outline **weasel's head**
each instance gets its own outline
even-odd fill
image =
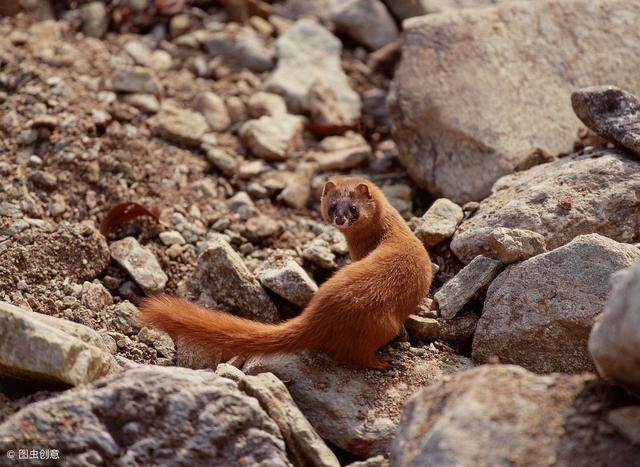
[[[359,178],[346,178],[327,181],[323,189],[321,207],[324,220],[342,231],[346,231],[365,226],[374,218],[377,208],[371,183]]]

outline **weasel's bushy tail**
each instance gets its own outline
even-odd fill
[[[235,355],[248,356],[252,355],[290,352],[309,348],[311,343],[305,342],[304,321],[299,317],[277,325],[263,323],[241,318],[227,313],[210,310],[190,302],[169,296],[163,295],[144,299],[139,308],[138,321],[144,325],[148,325],[166,332],[176,341],[214,355],[219,353],[230,356]]]

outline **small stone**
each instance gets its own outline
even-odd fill
[[[321,81],[332,90],[336,99],[337,113],[351,123],[359,118],[361,110],[361,101],[359,95],[351,87],[341,64],[341,56],[342,46],[340,40],[315,20],[304,18],[297,21],[291,29],[277,39],[276,44],[278,56],[278,66],[264,84],[264,90],[282,94],[292,112],[299,112],[307,109],[309,93],[315,82]]]
[[[243,220],[246,220],[257,215],[258,211],[253,202],[247,193],[241,190],[232,197],[227,200],[227,207],[232,211],[238,213]]]
[[[304,259],[318,266],[323,269],[332,270],[336,268],[336,258],[329,245],[324,240],[316,239],[302,251],[302,255]]]
[[[202,290],[206,292],[216,301],[232,309],[243,317],[268,322],[275,322],[278,318],[277,309],[254,275],[249,270],[241,258],[226,241],[220,238],[215,238],[208,241],[204,250],[198,258],[195,274],[195,281]]]
[[[365,162],[371,155],[371,147],[366,143],[365,145],[343,149],[340,149],[315,155],[315,159],[318,163],[318,170],[321,172],[339,170],[349,170]]]
[[[543,236],[535,232],[522,229],[512,229],[501,227],[493,230],[489,237],[489,245],[495,257],[503,263],[508,264],[519,261],[525,260],[539,254],[546,252],[545,240]]]
[[[275,30],[274,26],[266,20],[259,16],[251,16],[249,19],[249,24],[259,33],[265,36],[271,36]]]
[[[395,21],[384,5],[380,0],[343,0],[338,3],[337,8],[333,15],[333,19],[335,23],[336,31],[346,34],[363,45],[374,50],[384,46],[398,38],[399,33]]]
[[[415,230],[415,235],[422,241],[426,248],[430,248],[449,238],[454,234],[457,227],[464,217],[463,211],[461,207],[446,198],[441,198],[436,200],[423,216],[420,220]]]
[[[89,282],[85,282],[82,287],[82,295],[81,302],[83,306],[85,306],[91,310],[98,312],[105,312],[108,307],[113,304],[113,299],[109,291],[102,285]]]
[[[277,236],[281,233],[283,229],[281,224],[273,218],[262,215],[258,215],[247,220],[243,234],[248,240],[254,243],[260,243]]]
[[[165,246],[170,246],[175,244],[179,245],[183,245],[186,243],[184,237],[177,231],[166,231],[160,233],[159,236],[160,239]]]
[[[98,109],[93,109],[91,112],[91,119],[96,126],[106,127],[112,120],[112,116],[108,113],[102,110]]]
[[[269,160],[284,160],[290,157],[294,151],[302,146],[303,121],[301,117],[285,114],[274,117],[265,116],[247,122],[241,127],[239,132],[244,144],[247,145],[256,156]]]
[[[272,47],[268,47],[260,36],[251,27],[243,27],[235,32],[223,31],[210,33],[203,41],[206,51],[212,56],[222,56],[229,62],[237,64],[239,67],[246,68],[259,73],[270,70],[273,66],[274,52]]]
[[[287,206],[297,209],[301,209],[306,206],[311,194],[311,180],[315,171],[315,166],[307,163],[301,163],[295,173],[291,174],[286,181],[285,187],[278,197],[278,199],[283,201]]]
[[[163,103],[160,111],[154,118],[154,131],[160,136],[172,142],[194,146],[201,144],[201,139],[208,129],[208,125],[202,114],[185,109],[181,109],[170,103]]]
[[[164,251],[169,258],[174,259],[181,255],[184,250],[184,246],[177,244],[172,244],[172,245]]]
[[[142,67],[136,67],[132,69],[120,69],[115,71],[111,78],[112,89],[117,92],[146,93],[157,95],[161,92],[162,88],[160,83],[150,70]]]
[[[131,237],[127,237],[123,239],[110,244],[111,257],[119,264],[146,293],[155,293],[163,291],[168,278],[162,269],[156,258],[150,250],[141,246],[135,238]]]
[[[42,188],[49,189],[56,189],[58,182],[57,178],[54,174],[38,170],[33,172],[29,174],[29,180],[38,186]]]
[[[135,64],[141,66],[146,67],[150,66],[152,50],[143,42],[138,40],[131,40],[126,43],[123,48],[133,60]]]
[[[435,301],[438,303],[441,316],[446,319],[450,319],[454,317],[471,298],[479,291],[490,284],[493,279],[497,276],[503,266],[501,262],[480,255],[475,258],[456,275],[439,289],[434,296]]]
[[[416,340],[421,340],[427,342],[433,341],[439,338],[440,325],[437,319],[423,317],[416,315],[410,315],[405,323],[405,327],[411,337]]]
[[[259,118],[263,116],[272,116],[283,115],[287,113],[287,109],[285,101],[280,95],[272,93],[259,91],[261,92],[254,93],[249,99],[247,103],[248,110],[252,118]]]
[[[257,273],[258,278],[263,285],[278,295],[284,298],[290,302],[300,307],[305,307],[319,288],[316,284],[302,267],[292,259],[288,259],[283,264],[262,268]]]
[[[219,132],[225,131],[231,125],[231,119],[227,110],[224,100],[216,94],[211,92],[202,92],[196,96],[195,103],[195,109],[202,114],[212,130]]]
[[[234,175],[238,170],[238,160],[221,148],[214,147],[206,150],[207,160],[213,164],[213,166],[225,175],[229,177]]]
[[[131,93],[129,94],[124,94],[122,97],[122,101],[144,112],[149,114],[153,114],[157,113],[160,108],[160,104],[157,98],[153,94],[137,93]]]
[[[636,156],[640,156],[640,103],[634,95],[615,86],[608,85],[583,88],[574,92],[571,96],[572,105],[575,113],[586,126],[607,140],[631,150]]]
[[[100,1],[93,1],[82,6],[80,11],[82,22],[82,31],[87,36],[97,38],[101,38],[107,33],[109,22],[109,13],[106,4]]]
[[[241,164],[238,169],[238,176],[243,179],[250,179],[255,177],[268,170],[268,165],[262,160],[254,160],[252,161],[246,161]]]
[[[158,49],[154,51],[151,55],[149,67],[156,71],[166,71],[170,69],[172,65],[172,57],[167,51]]]
[[[246,107],[242,99],[236,96],[231,96],[226,99],[226,105],[232,122],[235,123],[243,122],[248,119],[248,115]]]
[[[184,34],[190,30],[191,26],[191,22],[188,15],[183,14],[179,14],[173,16],[170,21],[169,26],[169,33],[172,38],[175,38]]]

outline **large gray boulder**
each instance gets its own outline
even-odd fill
[[[408,352],[390,350],[393,360],[391,372],[383,372],[376,370],[356,370],[343,367],[326,355],[307,352],[293,355],[266,357],[249,360],[243,368],[247,374],[270,372],[289,384],[288,388],[297,405],[321,436],[343,449],[364,457],[388,453],[397,425],[402,404],[417,390],[437,380],[445,374],[470,368],[470,359],[456,355],[422,349],[414,349]]]
[[[603,312],[593,327],[589,340],[589,349],[598,372],[605,378],[625,386],[635,392],[640,394],[640,367],[637,363],[640,359],[640,297],[640,264],[631,269],[619,272],[612,277],[611,281],[613,285]]]
[[[210,372],[176,368],[141,366],[101,380],[91,385],[66,392],[54,398],[29,405],[0,424],[0,450],[3,454],[18,447],[36,446],[40,449],[57,449],[66,465],[185,465],[201,466],[259,465],[290,466],[282,436],[276,424],[262,408],[257,400],[244,394],[232,380],[218,376]]]
[[[530,230],[544,236],[548,251],[563,245],[578,235],[594,232],[622,242],[634,242],[639,240],[640,236],[637,226],[637,213],[640,206],[640,200],[637,195],[640,190],[640,162],[622,152],[613,150],[604,150],[582,155],[574,155],[501,178],[493,187],[493,194],[481,202],[473,216],[463,221],[458,228],[451,242],[451,249],[462,262],[467,263],[480,254],[487,256],[498,256],[492,246],[492,232],[498,227]]]
[[[463,9],[453,14],[428,15],[404,21],[405,37],[401,63],[396,73],[390,98],[395,140],[398,145],[401,160],[417,183],[437,196],[444,196],[458,203],[482,199],[490,194],[491,186],[499,177],[541,162],[547,158],[570,150],[581,123],[572,112],[570,94],[578,87],[604,83],[617,85],[633,93],[640,93],[640,75],[636,72],[640,64],[640,2],[624,0],[546,0],[526,2],[506,2],[492,8]]]
[[[640,447],[633,444],[607,422],[607,416],[617,404],[616,393],[593,375],[535,375],[520,367],[505,365],[487,365],[446,377],[414,395],[404,407],[399,429],[393,444],[390,460],[392,465],[399,467],[507,466],[605,466],[636,465],[640,455]]]
[[[616,271],[629,267],[640,260],[640,249],[632,245],[623,244],[597,234],[591,234],[578,237],[563,247],[510,266],[494,280],[488,290],[482,315],[478,323],[473,343],[472,355],[475,361],[483,363],[497,357],[501,362],[517,364],[535,372],[544,373],[556,372],[571,373],[595,370],[587,348],[588,337],[596,317],[603,311],[609,287],[609,277]]]

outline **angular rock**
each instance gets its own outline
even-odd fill
[[[528,230],[499,227],[493,230],[489,236],[489,245],[492,255],[504,264],[509,264],[514,262],[521,261],[542,253],[546,252],[545,240],[543,236],[537,233]]]
[[[361,103],[359,95],[350,87],[347,77],[342,68],[340,60],[342,47],[340,40],[333,35],[317,22],[306,18],[297,21],[291,29],[277,39],[276,45],[278,57],[278,63],[276,68],[264,85],[265,90],[282,95],[287,102],[289,109],[294,112],[299,112],[307,109],[307,98],[312,85],[317,81],[322,81],[334,90],[341,114],[351,121],[355,121],[359,117],[361,109]],[[304,69],[304,73],[299,72]]]
[[[397,436],[393,444],[390,457],[391,465],[402,467],[427,465],[435,467],[454,466],[549,466],[598,465],[609,466],[634,464],[640,456],[640,447],[633,445],[621,435],[612,431],[605,417],[616,405],[617,393],[592,375],[535,375],[519,367],[507,365],[485,365],[449,376],[415,394],[404,407]]]
[[[475,294],[489,285],[502,269],[503,265],[500,261],[494,260],[480,255],[475,258],[457,274],[440,288],[434,295],[435,300],[439,306],[440,315],[446,319],[450,319],[454,317]]]
[[[306,306],[318,289],[317,285],[314,281],[300,265],[292,259],[288,259],[282,264],[261,268],[257,273],[258,278],[265,287],[294,304],[300,307]]]
[[[248,121],[241,127],[239,132],[244,144],[257,156],[269,160],[284,160],[290,157],[294,151],[302,147],[302,135],[304,127],[302,117],[285,114],[273,117],[269,116],[264,116],[257,119]]]
[[[305,247],[302,253],[303,258],[321,268],[331,270],[336,269],[335,255],[326,241],[320,239],[316,239]]]
[[[0,447],[3,453],[18,446],[36,446],[40,449],[57,449],[67,465],[209,465],[213,466],[258,465],[290,466],[282,436],[276,424],[260,406],[258,401],[239,390],[235,382],[209,372],[167,367],[141,366],[101,380],[97,383],[63,393],[50,399],[29,405],[0,424]]]
[[[640,208],[640,201],[636,195],[640,188],[640,162],[616,150],[602,150],[580,156],[574,155],[502,178],[496,184],[490,197],[482,201],[473,215],[460,224],[451,242],[451,249],[462,262],[467,263],[479,254],[490,254],[489,238],[496,227],[503,227],[529,230],[540,234],[545,238],[547,249],[552,250],[568,242],[577,235],[594,232],[622,242],[634,242],[640,239],[635,216]]]
[[[340,467],[340,462],[316,432],[308,421],[300,411],[291,397],[285,385],[271,373],[262,373],[255,376],[245,376],[241,377],[240,387],[249,395],[256,398],[264,409],[277,424],[286,443],[287,449],[295,465],[301,465],[317,467]]]
[[[440,326],[438,320],[431,318],[424,317],[416,315],[410,315],[404,325],[410,336],[417,340],[421,340],[427,342],[435,341],[439,336]]]
[[[160,105],[158,99],[153,94],[135,93],[130,93],[122,96],[122,101],[146,113],[155,114],[160,109]]]
[[[236,64],[240,67],[244,68],[248,68],[252,71],[260,73],[269,70],[273,67],[274,51],[272,47],[266,46],[262,39],[255,30],[250,27],[243,27],[236,31],[228,31],[214,32],[206,36],[203,41],[205,48],[210,55],[214,56],[222,56],[229,62]]]
[[[401,160],[417,183],[437,196],[444,196],[460,204],[488,197],[492,185],[499,177],[544,161],[547,156],[570,151],[580,124],[569,106],[571,92],[578,86],[602,82],[613,84],[635,93],[640,92],[640,76],[635,72],[640,65],[640,30],[634,26],[639,13],[637,4],[623,0],[583,0],[568,2],[554,0],[546,2],[505,2],[495,7],[460,10],[454,14],[430,15],[408,20],[404,25],[404,42],[401,64],[396,72],[390,98],[390,109]]]
[[[412,353],[390,350],[393,360],[393,371],[387,372],[348,369],[338,365],[329,356],[307,352],[291,355],[255,358],[245,363],[244,369],[247,374],[255,374],[268,371],[273,373],[281,380],[291,382],[288,388],[295,402],[320,435],[341,448],[362,456],[367,456],[387,453],[394,436],[401,407],[408,397],[419,389],[436,381],[445,374],[470,368],[469,360],[461,356],[425,350],[425,356],[420,357]]]
[[[287,178],[285,187],[277,198],[282,201],[287,205],[296,209],[301,209],[305,207],[309,199],[311,192],[311,180],[315,171],[315,165],[308,163],[303,163],[298,165],[296,172],[292,174]]]
[[[161,93],[162,88],[160,83],[150,70],[142,67],[135,67],[131,69],[120,69],[115,71],[111,78],[111,84],[113,91],[119,92],[157,94]]]
[[[362,145],[338,149],[323,153],[319,153],[315,155],[315,159],[318,163],[318,170],[321,172],[339,170],[348,170],[357,166],[368,160],[371,155],[371,147],[366,143]]]
[[[84,384],[101,377],[118,368],[117,364],[109,352],[104,350],[104,346],[93,345],[101,339],[90,329],[75,323],[66,324],[63,320],[51,317],[40,319],[38,314],[24,310],[5,302],[0,302],[0,374],[9,377],[49,383],[72,385]],[[77,337],[64,331],[71,329],[74,334],[85,338]],[[54,321],[64,322],[55,326]]]
[[[207,293],[217,302],[229,308],[240,316],[265,322],[274,322],[278,320],[278,314],[275,306],[256,278],[249,270],[237,252],[225,241],[221,238],[215,238],[207,242],[206,248],[199,257],[194,275],[194,279],[198,288]]]
[[[612,287],[605,305],[603,313],[599,317],[594,325],[589,338],[589,350],[598,372],[602,377],[624,386],[635,392],[640,394],[640,369],[636,363],[640,357],[640,337],[638,333],[640,322],[640,265],[636,265],[632,269],[618,272],[611,278]]]
[[[634,95],[615,86],[597,86],[579,89],[571,95],[571,101],[574,111],[583,123],[597,134],[610,141],[626,148],[640,157],[640,103]]]
[[[430,248],[449,238],[454,234],[457,227],[464,217],[463,211],[461,207],[446,198],[441,198],[436,200],[419,221],[414,233],[422,241],[426,248]]]
[[[306,109],[310,115],[312,123],[322,126],[346,126],[348,127],[354,125],[353,114],[353,110],[349,107],[344,105],[339,94],[339,90],[335,89],[332,84],[327,82],[322,79],[318,79],[312,83],[307,94],[306,103]]]
[[[239,214],[240,218],[244,220],[254,217],[258,215],[258,211],[250,196],[244,191],[239,191],[233,196],[227,200],[227,207],[232,211]]]
[[[209,127],[206,120],[202,114],[186,109],[180,108],[170,102],[163,102],[160,112],[154,117],[153,128],[155,133],[159,136],[172,142],[192,146],[196,146],[200,144],[205,133],[208,131]]]
[[[140,245],[134,237],[126,237],[110,244],[111,257],[122,267],[141,288],[145,293],[150,294],[157,293],[163,291],[168,279],[153,253],[148,249]]]
[[[549,252],[509,266],[489,287],[484,305],[483,313],[478,324],[473,343],[472,355],[476,362],[486,362],[497,356],[501,362],[518,364],[532,371],[543,373],[557,372],[572,373],[595,370],[586,345],[589,334],[597,316],[603,311],[608,290],[609,277],[616,271],[630,266],[640,260],[640,249],[631,245],[623,244],[597,234],[578,236],[568,244]]]
[[[96,230],[85,224],[59,224],[55,230],[34,227],[22,230],[11,237],[7,242],[2,243],[8,247],[0,255],[0,290],[13,291],[21,279],[29,285],[48,284],[53,280],[67,279],[71,282],[79,283],[92,280],[108,266],[110,256],[108,246],[103,236]]]
[[[251,242],[260,244],[272,239],[282,233],[283,228],[280,222],[277,221],[271,217],[263,215],[258,215],[247,220],[243,234]]]
[[[381,0],[345,0],[338,3],[337,7],[333,14],[333,20],[335,24],[336,31],[346,34],[358,42],[370,49],[377,49],[395,40],[398,36],[398,29],[394,20],[389,13]]]
[[[264,116],[273,116],[286,114],[287,110],[286,103],[280,95],[272,93],[260,91],[253,94],[248,100],[247,105],[250,115],[254,118],[258,118]]]
[[[203,115],[210,128],[215,131],[220,132],[224,131],[231,125],[231,120],[225,104],[224,100],[216,94],[211,92],[202,92],[196,96],[195,109]]]

